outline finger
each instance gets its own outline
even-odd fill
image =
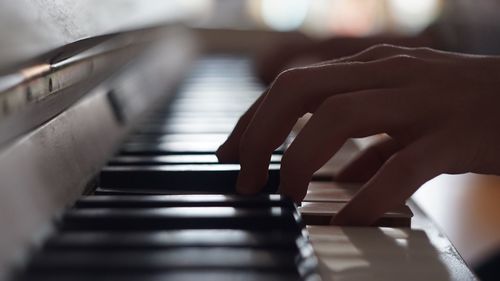
[[[399,143],[390,137],[388,136],[383,138],[383,139],[368,147],[341,169],[335,177],[335,181],[346,182],[361,182],[363,183],[369,180],[385,162],[388,159],[401,148]]]
[[[437,145],[433,138],[428,137],[419,140],[406,147],[392,156],[373,177],[354,197],[338,214],[332,221],[332,224],[339,225],[351,225],[362,226],[371,225],[386,212],[397,207],[402,205],[419,187],[427,181],[440,174],[446,169],[446,162],[450,155],[444,155],[441,145]]]
[[[263,99],[267,92],[266,90],[239,119],[235,127],[231,133],[226,141],[220,146],[216,152],[216,155],[221,163],[239,163],[238,146],[242,135]],[[374,47],[367,50],[358,54],[333,60],[311,65],[312,67],[327,66],[333,63],[336,63],[352,61],[361,61],[359,56],[364,56],[365,53],[378,48],[383,48],[381,47]]]
[[[233,130],[230,134],[227,139],[216,151],[216,155],[220,163],[239,163],[239,147],[240,139],[254,115],[264,98],[267,93],[267,89],[250,107],[239,119]]]
[[[350,137],[359,137],[392,130],[403,127],[407,124],[406,110],[394,102],[392,95],[401,94],[398,90],[372,90],[331,97],[321,105],[284,154],[281,162],[280,193],[288,196],[296,202],[300,202],[304,197],[313,173],[326,163]],[[395,108],[400,108],[401,112],[397,118],[393,118]]]
[[[267,89],[252,105],[239,119],[233,130],[230,134],[225,142],[217,149],[216,154],[220,163],[239,163],[239,153],[238,151],[240,139],[261,103],[268,91]],[[314,64],[314,66],[327,65],[327,61],[319,64]]]
[[[380,44],[369,48],[359,53],[352,55],[311,65],[305,68],[328,66],[335,63],[356,62],[367,62],[397,55],[411,55],[416,57],[423,58],[434,56],[435,51],[428,48],[409,48],[386,44]],[[225,143],[220,146],[216,153],[220,163],[239,163],[238,146],[242,135],[263,99],[263,97],[267,91],[249,108],[249,109],[240,119]]]
[[[327,98],[337,94],[368,89],[384,88],[385,85],[395,86],[413,76],[411,71],[418,70],[413,66],[416,61],[408,57],[396,57],[378,61],[366,63],[351,63],[307,69],[299,69],[282,73],[278,79],[274,82],[243,134],[240,143],[239,157],[241,168],[237,183],[237,190],[241,193],[250,194],[258,192],[267,180],[267,170],[272,152],[284,141],[299,117],[308,112],[314,112],[318,106]],[[309,85],[308,81],[317,82]],[[393,118],[398,119],[398,115]]]

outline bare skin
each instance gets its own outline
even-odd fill
[[[426,31],[416,36],[381,35],[370,37],[334,37],[321,41],[315,41],[303,36],[298,36],[288,40],[281,41],[268,51],[263,53],[257,58],[256,65],[257,74],[261,80],[266,84],[270,84],[281,71],[292,67],[305,65],[304,62],[314,63],[341,57],[349,56],[359,52],[371,46],[382,43],[409,47],[426,46],[436,47],[441,45],[438,39],[433,35],[432,28],[428,28]]]
[[[338,180],[367,182],[331,223],[339,225],[371,225],[385,212],[404,203],[422,184],[440,174],[473,172],[487,174],[500,174],[500,57],[478,56],[444,52],[426,48],[408,48],[389,45],[378,45],[355,55],[304,67],[290,69],[281,73],[262,96],[256,101],[240,119],[232,133],[216,154],[222,163],[239,162],[242,168],[237,183],[237,191],[243,194],[255,194],[267,182],[267,171],[271,154],[286,138],[298,118],[309,112],[314,115],[286,151],[282,159],[280,192],[298,202],[304,198],[313,173],[335,154],[347,139],[385,133],[387,138],[362,153],[337,176]]]

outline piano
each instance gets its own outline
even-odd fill
[[[330,220],[358,189],[359,185],[332,182],[331,174],[358,151],[362,143],[352,140],[326,165],[316,173],[303,203],[299,207],[276,192],[279,182],[279,162],[293,134],[272,156],[267,186],[257,196],[245,197],[235,193],[234,187],[239,165],[218,164],[214,153],[242,113],[264,88],[253,72],[252,60],[265,38],[272,41],[291,34],[260,31],[190,28],[176,22],[133,23],[113,29],[99,28],[80,37],[76,33],[41,42],[36,48],[11,53],[0,66],[0,280],[351,280],[478,280],[448,239],[414,200],[386,214],[372,227],[340,227],[328,225]],[[38,9],[21,0],[19,5],[4,4],[19,16]],[[61,13],[67,16],[76,10],[56,0],[50,8],[69,8]],[[86,23],[69,17],[52,23]],[[6,40],[18,40],[20,35],[10,34]],[[37,31],[32,25],[25,25],[26,30]],[[122,7],[119,3],[111,1],[111,6]],[[91,10],[87,4],[82,12]]]

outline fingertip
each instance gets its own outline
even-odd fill
[[[238,153],[237,146],[233,145],[230,138],[223,143],[223,144],[219,146],[215,153],[216,156],[219,162],[219,163],[228,164],[232,164],[239,163],[239,157]]]
[[[307,189],[310,181],[310,179],[301,178],[291,178],[282,173],[280,180],[280,184],[278,188],[278,193],[290,199],[297,204],[301,203],[305,197],[307,193]]]
[[[246,169],[242,168],[238,176],[236,184],[236,192],[243,195],[252,195],[257,193],[266,185],[268,178],[267,170],[264,172],[251,172]]]
[[[230,157],[230,152],[229,154],[225,144],[221,144],[223,145],[219,146],[215,153],[219,163],[230,163],[232,159],[232,157]]]

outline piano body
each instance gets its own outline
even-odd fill
[[[7,280],[210,280],[421,280],[476,280],[451,243],[415,202],[386,214],[374,227],[358,228],[328,226],[328,221],[360,186],[334,183],[328,178],[332,171],[356,152],[360,143],[352,141],[315,176],[304,203],[299,208],[278,195],[263,194],[247,198],[233,194],[238,165],[218,165],[213,152],[229,132],[243,110],[259,95],[263,88],[253,72],[251,61],[255,54],[272,41],[292,34],[263,31],[187,28],[174,19],[164,22],[169,9],[156,0],[144,5],[136,1],[110,1],[103,5],[98,1],[36,1],[2,3],[2,39],[0,76],[0,278]],[[284,145],[273,156],[266,194],[275,191],[279,181],[279,162]]]

